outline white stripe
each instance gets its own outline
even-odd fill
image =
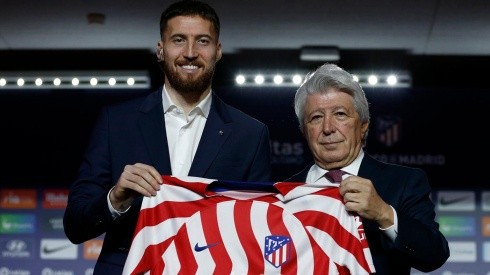
[[[293,213],[312,210],[324,213],[329,215],[338,220],[340,225],[347,231],[353,235],[357,237],[359,235],[356,222],[352,215],[348,213],[346,209],[344,204],[340,201],[336,199],[332,198],[328,196],[318,195],[311,195],[299,198],[284,204],[284,208]]]
[[[342,247],[338,245],[336,241],[332,237],[332,236],[323,231],[313,227],[307,225],[307,228],[311,233],[313,237],[317,242],[325,253],[330,256],[331,259],[338,264],[346,266],[350,271],[351,274],[361,275],[364,274],[369,274],[357,261],[353,254],[346,250]]]
[[[174,186],[164,184],[160,186],[160,190],[157,192],[156,196],[150,197],[144,197],[142,203],[141,210],[139,211],[146,209],[155,207],[160,204],[164,202],[190,202],[198,200],[203,199],[203,197],[196,193],[188,191],[189,190],[179,186]]]
[[[144,253],[148,246],[161,243],[169,238],[174,236],[175,232],[175,228],[179,228],[186,222],[187,218],[174,218],[165,221],[157,225],[153,226],[148,226],[144,228],[137,234],[133,240],[124,269],[123,274],[128,274],[136,267],[143,257]]]
[[[289,233],[297,253],[297,267],[298,273],[300,270],[302,275],[313,274],[314,270],[313,259],[314,259],[312,247],[306,231],[298,219],[296,218],[287,211],[283,211],[283,220]]]
[[[181,267],[180,261],[178,260],[178,256],[177,251],[175,246],[175,242],[172,242],[162,256],[163,262],[165,263],[165,267],[163,271],[163,274],[170,274],[168,275],[176,274],[180,271]]]
[[[267,203],[255,201],[252,206],[250,216],[251,221],[251,225],[256,241],[260,247],[262,255],[264,255],[265,247],[265,237],[272,235],[267,224],[267,211],[269,204]],[[277,274],[278,270],[268,262],[264,262],[264,275],[273,274]],[[272,262],[272,255],[269,255],[268,258]]]
[[[287,259],[287,252],[289,248],[289,244],[287,244],[283,246],[282,249],[283,250],[281,262],[285,262]]]
[[[231,274],[246,274],[248,270],[248,263],[246,254],[242,246],[236,229],[234,213],[234,209],[235,201],[228,201],[217,204],[218,221],[218,227],[223,239],[226,250],[229,256],[232,261],[232,267]]]
[[[193,252],[194,257],[196,260],[198,267],[196,274],[212,274],[216,267],[216,263],[215,263],[211,254],[210,249],[206,249],[202,251],[196,252],[194,249],[195,244],[199,243],[201,246],[205,245],[209,245],[209,243],[206,243],[206,237],[204,234],[200,212],[198,212],[193,215],[191,220],[189,220],[187,224],[187,228],[189,240],[191,246],[190,248]]]

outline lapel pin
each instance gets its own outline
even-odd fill
[[[222,136],[223,135],[223,131],[221,130],[219,130],[219,135]]]

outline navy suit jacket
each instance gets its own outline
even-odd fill
[[[67,236],[72,242],[78,244],[99,236],[105,233],[103,247],[95,267],[94,274],[121,274],[127,256],[141,204],[141,197],[134,201],[129,211],[115,220],[111,217],[106,198],[109,191],[115,184],[123,171],[126,164],[142,163],[154,166],[162,174],[171,174],[171,168],[166,134],[162,100],[162,90],[160,89],[146,96],[104,108],[99,117],[80,167],[78,178],[71,187],[64,219],[64,229]],[[213,95],[211,107],[189,174],[193,176],[216,179],[243,181],[271,181],[269,130],[266,125],[221,101],[217,96]]]
[[[447,241],[439,230],[439,225],[435,220],[435,214],[434,205],[430,198],[431,189],[425,172],[420,169],[385,163],[376,160],[365,153],[357,176],[371,180],[377,192],[385,202],[392,206],[396,210],[398,219],[398,234],[394,243],[380,231],[377,224],[373,221],[363,220],[363,224],[377,274],[391,274],[396,275],[409,274],[412,267],[424,272],[430,272],[442,266],[449,257],[449,250]],[[307,174],[312,164],[285,181],[302,182],[306,181]]]

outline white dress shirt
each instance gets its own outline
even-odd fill
[[[190,168],[196,152],[207,118],[209,114],[212,100],[211,92],[195,107],[186,115],[182,107],[178,106],[173,102],[164,86],[162,90],[162,100],[168,146],[170,157],[172,175],[179,177],[188,175]],[[128,210],[120,211],[114,209],[110,201],[109,196],[111,189],[107,196],[107,200],[112,217],[116,218],[120,216]]]
[[[199,143],[210,109],[212,99],[211,92],[195,107],[186,115],[183,109],[175,104],[171,99],[164,86],[162,96],[167,138],[171,164],[172,175],[178,177],[187,176]]]

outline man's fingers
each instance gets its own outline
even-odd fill
[[[133,165],[126,165],[124,170],[121,176],[121,183],[124,183],[123,187],[131,189],[146,196],[156,195],[156,191],[160,190],[160,186],[159,181],[161,181],[161,177],[156,170],[156,169],[151,166],[139,163]],[[156,178],[155,175],[159,175]]]

